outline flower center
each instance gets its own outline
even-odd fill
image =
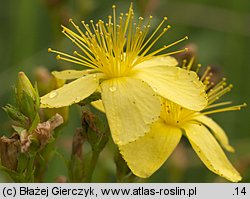
[[[83,20],[82,24],[85,30],[83,32],[70,18],[70,22],[77,31],[77,33],[62,25],[63,31],[62,31],[81,51],[81,53],[74,51],[74,55],[71,55],[50,49],[48,50],[58,54],[57,59],[63,60],[82,65],[99,71],[100,72],[104,73],[107,78],[112,78],[116,77],[127,76],[134,66],[145,61],[150,59],[154,56],[166,56],[181,52],[188,50],[187,49],[166,53],[159,55],[161,52],[174,45],[188,38],[186,37],[173,43],[163,47],[153,52],[150,51],[154,45],[167,31],[170,27],[169,25],[165,26],[166,16],[149,37],[147,37],[151,27],[150,24],[152,17],[151,15],[146,23],[142,17],[141,17],[135,22],[133,9],[131,4],[129,11],[125,14],[121,13],[117,18],[116,13],[116,5],[112,6],[113,12],[113,16],[109,16],[107,22],[100,20],[95,24],[91,19],[90,24],[86,24]]]
[[[169,125],[180,127],[185,123],[193,119],[193,117],[196,112],[191,110],[186,109],[175,103],[167,100],[166,99],[163,103],[163,108],[161,113],[161,117],[164,121],[166,123]]]

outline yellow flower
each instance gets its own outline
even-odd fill
[[[160,115],[161,107],[158,95],[162,96],[187,108],[194,110],[200,110],[206,106],[207,102],[207,97],[203,85],[198,79],[196,73],[187,71],[183,69],[176,67],[177,61],[169,55],[184,51],[183,50],[168,53],[158,54],[166,49],[186,39],[186,37],[178,41],[152,52],[150,51],[154,45],[171,26],[167,26],[161,30],[166,20],[165,17],[153,33],[148,37],[147,36],[150,29],[151,16],[146,24],[141,16],[136,24],[131,3],[128,13],[124,14],[122,12],[117,19],[115,6],[113,6],[113,17],[109,16],[106,24],[100,19],[96,24],[91,20],[89,25],[82,21],[85,31],[82,31],[71,19],[70,21],[77,33],[63,26],[63,33],[80,49],[83,55],[74,50],[74,55],[71,55],[50,49],[49,51],[57,54],[58,59],[82,65],[89,68],[82,71],[69,70],[52,73],[59,79],[77,79],[60,88],[49,93],[41,98],[42,107],[56,108],[77,103],[86,98],[96,91],[100,91],[102,99],[106,112],[113,139],[118,144],[124,144],[135,140],[149,131],[151,124],[157,120]]]
[[[213,172],[231,181],[236,182],[241,180],[241,176],[230,163],[217,141],[221,144],[223,148],[230,152],[234,151],[233,147],[229,145],[228,139],[222,128],[214,121],[205,115],[213,113],[235,110],[238,110],[246,104],[222,108],[218,108],[231,102],[224,102],[215,104],[211,104],[231,89],[232,85],[226,86],[225,79],[212,88],[212,86],[207,75],[210,68],[208,68],[202,78],[201,78],[206,86],[208,95],[208,106],[201,112],[194,111],[184,108],[177,104],[164,99],[162,101],[162,111],[160,119],[152,125],[152,127],[149,133],[133,142],[119,146],[121,154],[134,174],[140,177],[145,178],[153,174],[168,158],[176,147],[183,135],[188,139],[192,147],[203,163]]]

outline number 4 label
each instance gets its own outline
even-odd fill
[[[246,195],[246,188],[244,187],[241,188],[237,187],[235,188],[236,194],[232,194],[235,195]]]

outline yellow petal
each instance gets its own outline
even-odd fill
[[[192,124],[190,125],[185,125],[183,128],[185,129],[186,135],[190,142],[193,148],[199,157],[202,161],[207,167],[209,169],[215,173],[229,180],[229,181],[236,182],[240,181],[242,179],[240,175],[232,165],[227,158],[222,149],[216,140],[208,130],[206,127],[201,124]]]
[[[105,112],[104,106],[103,105],[102,100],[99,100],[91,102],[91,105],[95,107],[97,109],[102,112]]]
[[[135,66],[135,68],[139,69],[140,68],[150,67],[162,65],[160,66],[177,66],[178,64],[177,60],[173,57],[169,56],[165,56],[163,57],[154,57],[151,59],[143,62]]]
[[[151,131],[144,136],[132,142],[125,145],[119,145],[120,152],[127,163],[132,172],[137,176],[142,178],[146,178],[152,175],[155,171],[159,169],[172,153],[174,149],[175,149],[181,138],[182,134],[181,130],[178,128],[166,125],[163,121],[155,122],[152,127]]]
[[[94,70],[79,70],[81,71],[75,70],[65,70],[63,71],[53,71],[52,74],[54,76],[58,79],[66,80],[75,79],[79,78],[90,73],[90,72]]]
[[[204,115],[199,115],[195,117],[195,119],[201,122],[209,128],[211,129],[214,134],[214,135],[220,143],[226,150],[230,152],[234,152],[234,148],[229,144],[229,141],[227,136],[223,129],[214,121],[210,118]]]
[[[199,81],[196,73],[192,71],[188,71],[177,67],[167,66],[162,66],[158,65],[153,67],[148,67],[135,70],[134,77],[141,79],[148,83],[157,93],[163,97],[180,105],[186,108],[197,111],[202,110],[207,104],[207,97],[205,91],[204,85]]]
[[[82,77],[74,81],[64,85],[64,86],[59,88],[59,89],[54,90],[47,94],[42,97],[41,98],[41,108],[45,108],[46,107],[51,108],[55,108],[67,106],[74,104],[72,103],[77,103],[91,95],[97,88],[99,84],[99,81],[95,73],[94,75],[90,75]]]
[[[155,93],[150,86],[141,80],[125,77],[121,77],[103,81],[100,86],[101,86],[102,99],[114,142],[117,144],[125,144],[134,140],[148,132],[150,128],[150,124],[157,120],[160,114],[161,109],[159,97]]]

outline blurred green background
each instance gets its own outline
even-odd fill
[[[236,105],[245,102],[249,104],[250,90],[249,76],[250,72],[249,58],[250,34],[250,0],[232,0],[188,0],[133,0],[136,15],[146,16],[153,15],[154,19],[152,26],[156,26],[165,15],[169,18],[168,23],[173,27],[157,45],[162,46],[188,35],[190,39],[178,45],[178,49],[184,46],[189,46],[197,56],[200,64],[213,66],[219,77],[226,76],[229,82],[234,85],[234,89],[223,99],[232,100]],[[13,0],[5,1],[1,0],[0,17],[0,107],[13,102],[13,86],[16,81],[18,71],[24,71],[34,82],[34,72],[36,68],[42,66],[52,70],[73,67],[69,63],[58,62],[53,55],[47,52],[48,47],[64,51],[71,52],[72,45],[61,33],[61,24],[67,25],[69,17],[79,24],[81,20],[88,21],[92,19],[96,21],[100,18],[106,20],[111,11],[112,4],[116,4],[118,11],[126,12],[131,1],[97,0]],[[224,182],[224,180],[207,170],[192,150],[187,141],[183,139],[181,143],[170,158],[161,169],[152,176],[147,182]],[[249,108],[247,107],[240,111],[216,114],[213,118],[224,128],[237,151],[233,154],[227,154],[230,159],[243,176],[243,182],[250,182],[250,116]],[[69,159],[71,150],[71,139],[76,127],[80,127],[80,111],[78,107],[71,106],[69,120],[62,131],[62,135],[57,143],[58,151],[63,154],[65,159]],[[92,181],[97,182],[115,182],[115,166],[113,162],[112,141],[102,153]],[[60,180],[62,176],[68,175],[64,162],[60,156],[55,155],[47,169],[46,182],[54,182]],[[11,132],[10,121],[2,109],[0,113],[1,135],[7,135]],[[0,171],[0,181],[3,182],[9,179]],[[76,69],[80,69],[79,65],[74,67]]]

